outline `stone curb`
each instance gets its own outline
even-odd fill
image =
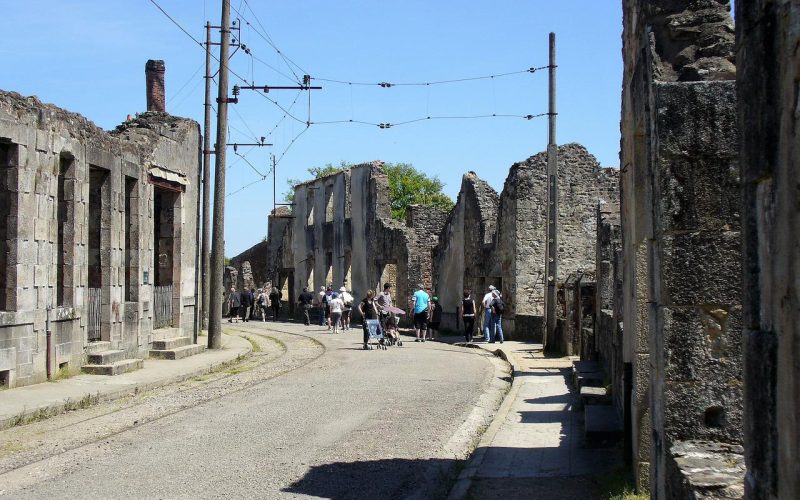
[[[521,384],[516,367],[505,351],[498,349],[492,350],[480,344],[469,343],[465,346],[482,349],[505,360],[511,367],[512,384],[497,412],[491,424],[483,435],[480,441],[468,463],[464,468],[447,496],[447,500],[464,500],[469,491],[475,476],[480,468],[486,451],[505,421],[508,414],[510,412]]]
[[[240,344],[226,346],[231,352],[229,359],[212,362],[206,365],[160,379],[155,381],[135,383],[121,388],[110,388],[106,390],[88,391],[79,397],[67,397],[60,401],[45,403],[35,407],[25,408],[21,413],[4,418],[0,417],[0,431],[14,427],[15,423],[21,418],[43,412],[49,418],[64,412],[67,408],[77,405],[82,401],[88,398],[94,404],[116,400],[121,398],[173,384],[179,383],[194,377],[204,375],[214,371],[243,355],[249,355],[252,351],[252,346],[249,341],[237,335],[225,335],[232,344]]]

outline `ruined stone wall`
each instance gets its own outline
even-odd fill
[[[544,313],[544,295],[546,220],[546,172],[547,152],[542,152],[511,168],[500,199],[497,245],[492,264],[500,269],[504,294],[508,298],[509,316],[513,315],[513,320],[507,320],[509,333],[519,332],[516,336],[541,339]],[[596,233],[595,208],[598,201],[618,203],[618,170],[601,168],[595,157],[579,144],[568,144],[559,147],[558,167],[559,171],[559,265],[558,280],[562,283],[572,271],[593,272],[595,257],[595,239]]]
[[[742,214],[744,290],[745,416],[744,436],[747,466],[746,497],[755,499],[800,498],[800,335],[798,321],[800,306],[800,251],[797,244],[800,239],[800,193],[797,180],[800,176],[800,112],[798,106],[800,91],[800,4],[790,0],[755,0],[748,2],[736,1],[736,21],[740,141],[739,154],[744,197]]]
[[[705,439],[737,446],[741,439],[741,351],[737,329],[741,320],[739,266],[738,181],[736,155],[735,97],[731,80],[735,72],[732,53],[733,29],[727,1],[693,1],[688,2],[628,0],[624,1],[622,130],[624,274],[625,362],[632,364],[631,403],[626,420],[632,421],[632,448],[639,488],[646,489],[649,475],[651,494],[655,499],[689,496],[699,482],[684,470],[677,450],[687,441]],[[719,489],[729,488],[720,481]],[[735,483],[736,469],[730,475]]]
[[[494,244],[499,200],[499,194],[472,171],[463,175],[460,191],[455,205],[438,237],[438,244],[433,250],[433,287],[435,294],[439,296],[443,309],[442,328],[453,330],[463,328],[457,318],[464,289],[469,288],[478,305],[487,287],[486,276],[498,275],[490,267],[491,253]]]
[[[612,387],[611,392],[614,399],[614,403],[620,414],[623,414],[624,393],[623,378],[623,345],[622,332],[619,326],[621,319],[620,307],[622,282],[621,277],[621,269],[616,269],[621,263],[621,234],[619,206],[610,204],[599,204],[597,208],[597,230],[595,279],[596,283],[594,307],[594,343],[597,358],[608,377]]]
[[[359,300],[365,296],[368,290],[380,290],[382,276],[391,275],[396,282],[394,294],[396,304],[402,308],[407,308],[414,284],[422,282],[430,288],[432,276],[432,249],[437,242],[432,235],[438,235],[445,221],[445,214],[438,211],[410,209],[408,224],[391,219],[388,190],[388,179],[381,167],[382,162],[372,162],[355,166],[344,171],[295,186],[294,210],[291,225],[287,227],[279,255],[268,259],[292,259],[291,266],[283,270],[292,274],[293,289],[300,290],[306,286],[318,291],[321,286],[330,284],[336,289],[345,286]],[[424,235],[419,238],[415,227]]]
[[[238,271],[238,278],[236,284],[237,288],[245,287],[247,289],[263,287],[267,281],[272,281],[268,273],[267,263],[268,251],[271,241],[265,240],[255,245],[236,256],[231,259],[231,266],[236,267]]]
[[[406,225],[414,232],[414,245],[409,250],[415,261],[412,266],[421,269],[419,280],[427,289],[433,290],[433,250],[439,242],[438,237],[444,227],[448,215],[446,211],[436,208],[417,205],[410,205],[406,213]]]
[[[7,372],[9,385],[24,385],[41,381],[46,377],[46,348],[44,326],[48,307],[52,307],[55,370],[64,362],[73,371],[85,363],[85,348],[89,342],[87,331],[89,275],[91,270],[94,286],[101,291],[99,340],[109,343],[109,348],[125,350],[128,356],[144,357],[153,338],[152,286],[158,266],[166,265],[173,290],[173,326],[191,334],[194,328],[197,177],[200,145],[199,125],[192,121],[175,118],[163,113],[146,113],[106,134],[81,116],[18,94],[0,92],[0,150],[3,154],[1,197],[9,203],[1,229],[3,233],[0,252],[5,254],[4,303],[0,305],[0,372]],[[155,182],[165,183],[175,190],[160,227],[154,228]],[[98,196],[97,211],[89,211],[89,197]]]

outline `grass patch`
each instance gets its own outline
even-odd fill
[[[58,370],[52,378],[51,381],[54,382],[61,380],[65,380],[70,378],[80,373],[79,370],[74,370],[67,367],[63,367]]]
[[[12,421],[9,427],[12,427],[29,424],[41,421],[63,413],[88,408],[98,403],[100,400],[99,394],[97,395],[88,394],[78,400],[65,400],[64,406],[60,408],[40,408],[31,413],[24,412],[16,416]]]
[[[626,469],[619,469],[611,473],[598,478],[598,492],[603,500],[649,500],[649,494],[636,494],[635,487],[632,474]]]
[[[258,353],[264,351],[261,347],[254,339],[249,336],[245,335],[243,335],[243,339],[244,338],[251,344],[252,352],[254,353]]]

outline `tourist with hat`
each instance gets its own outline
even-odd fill
[[[346,331],[350,329],[350,318],[354,299],[352,295],[348,292],[345,286],[342,286],[339,290],[339,296],[343,302],[342,319],[342,330]]]

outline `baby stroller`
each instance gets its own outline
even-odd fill
[[[379,349],[387,349],[385,336],[378,320],[372,319],[366,319],[366,324],[368,332],[368,341],[366,345],[367,350],[372,350],[375,346]]]
[[[388,317],[385,320],[385,343],[388,345],[401,347],[403,344],[399,334],[398,326],[399,322],[399,316],[397,316],[393,313],[389,313]]]
[[[388,306],[383,309],[384,312],[388,313],[388,317],[385,319],[386,329],[386,337],[388,345],[395,345],[399,347],[403,345],[400,337],[398,328],[400,316],[406,314],[403,310],[392,306]]]

